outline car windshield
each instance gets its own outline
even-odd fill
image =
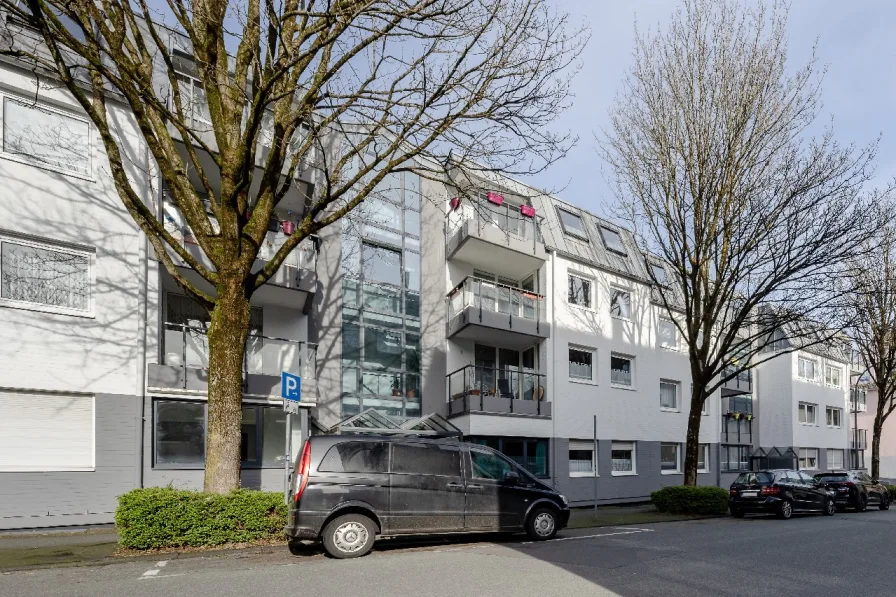
[[[849,477],[844,473],[832,473],[830,474],[819,474],[815,476],[815,479],[824,482],[843,481],[847,481]]]
[[[751,485],[755,484],[770,483],[774,480],[771,474],[766,472],[749,472],[740,474],[734,481],[735,484],[747,484]]]

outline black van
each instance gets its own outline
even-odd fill
[[[335,558],[361,557],[371,550],[376,536],[387,536],[475,532],[516,532],[524,530],[535,540],[548,540],[568,524],[569,512],[566,498],[499,453],[487,447],[448,439],[342,435],[311,437],[303,446],[292,482],[292,499],[286,531],[292,548],[297,540],[321,540],[327,552]]]

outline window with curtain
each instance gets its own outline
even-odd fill
[[[814,448],[800,448],[799,453],[799,466],[801,470],[816,470],[818,467],[818,449]]]
[[[843,449],[827,449],[827,469],[844,469],[844,464]]]
[[[612,442],[611,453],[612,475],[632,475],[636,474],[636,466],[635,443],[631,442]]]
[[[679,383],[671,381],[660,381],[660,388],[661,408],[665,409],[674,410],[678,410],[678,393]]]
[[[595,444],[593,440],[570,440],[568,456],[569,460],[569,471],[571,477],[594,476],[597,474],[595,454]]]
[[[573,379],[591,381],[594,379],[594,370],[593,366],[594,354],[594,350],[590,349],[569,347],[569,377]]]

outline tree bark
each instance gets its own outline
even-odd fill
[[[882,431],[883,423],[880,412],[878,412],[875,418],[873,429],[872,446],[871,469],[871,477],[874,479],[879,479],[880,467],[880,435]]]
[[[218,287],[218,300],[212,312],[208,338],[210,356],[209,361],[207,435],[204,490],[213,493],[227,493],[240,487],[240,459],[243,382],[246,343],[249,329],[250,305],[240,277],[234,280],[224,280]]]
[[[704,388],[695,383],[693,384],[688,421],[688,427],[686,437],[685,455],[684,464],[684,485],[696,486],[697,482],[697,471],[700,445],[699,436],[704,400]]]

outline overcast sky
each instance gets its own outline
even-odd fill
[[[819,62],[828,68],[822,89],[823,105],[819,120],[821,126],[832,117],[835,137],[841,142],[864,145],[882,134],[877,164],[877,179],[883,181],[896,177],[896,122],[892,117],[896,104],[896,30],[894,26],[896,3],[890,0],[792,0],[789,22],[789,59],[793,65],[805,64],[817,39]],[[647,26],[663,25],[679,4],[673,0],[557,0],[561,7],[571,13],[573,23],[585,22],[590,24],[592,36],[582,58],[583,66],[574,83],[574,104],[562,117],[559,128],[573,130],[581,138],[566,158],[531,179],[535,186],[559,191],[559,197],[599,214],[606,214],[606,206],[614,201],[605,180],[609,174],[596,152],[594,138],[608,122],[608,111],[625,72],[631,63],[635,17],[643,31]]]

